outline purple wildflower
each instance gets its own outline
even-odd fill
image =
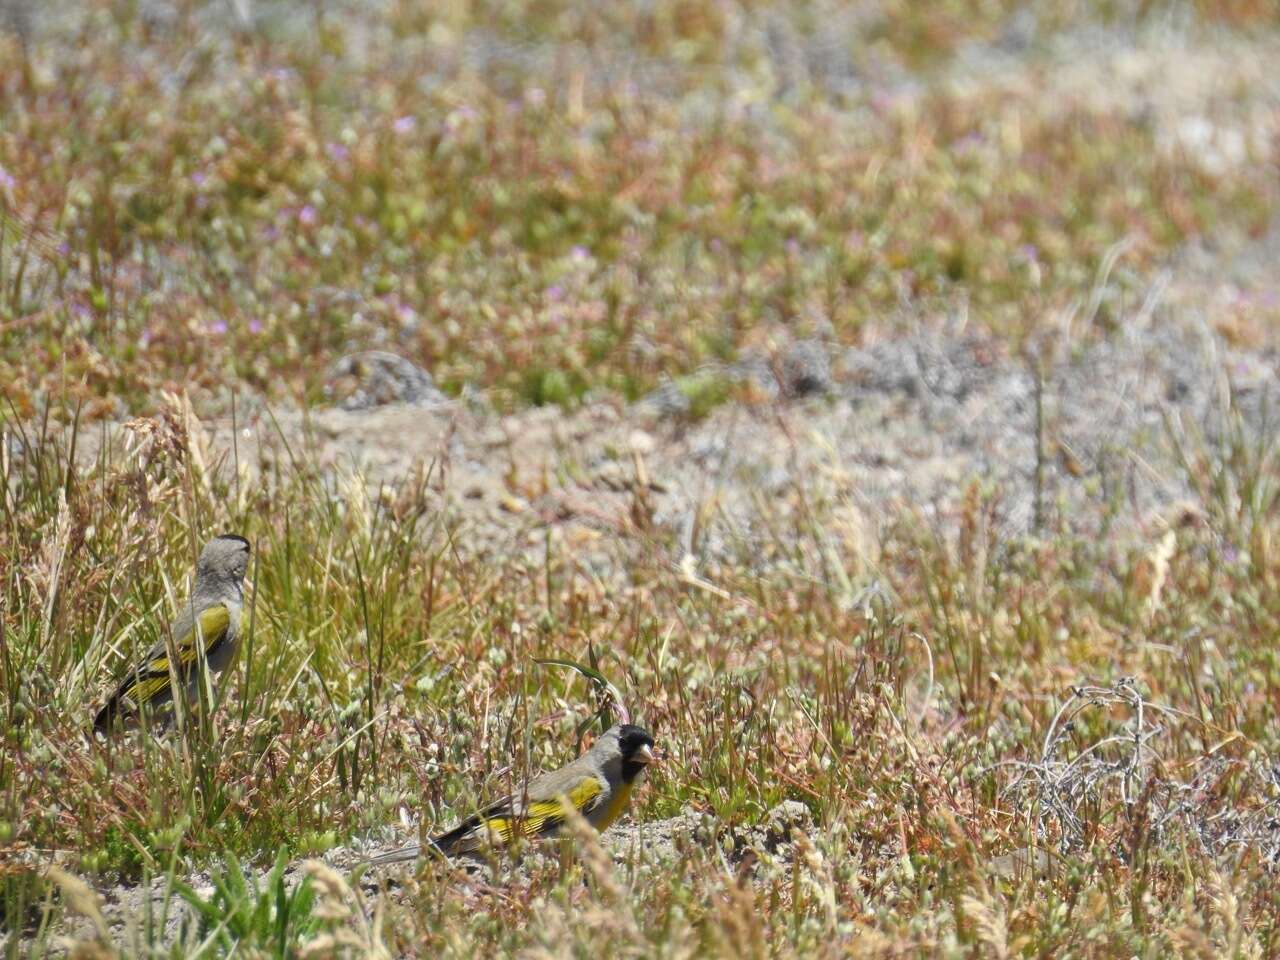
[[[406,135],[412,132],[416,129],[416,120],[413,116],[405,115],[396,119],[393,123],[393,129],[396,134],[402,135]]]

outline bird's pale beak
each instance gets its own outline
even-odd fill
[[[647,764],[654,762],[656,758],[652,750],[649,745],[644,744],[632,755],[631,760],[638,763]]]

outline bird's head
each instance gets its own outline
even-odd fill
[[[247,573],[250,554],[250,544],[244,537],[232,534],[226,534],[217,537],[207,543],[202,551],[197,564],[197,582],[229,582],[239,586]]]
[[[641,774],[656,758],[654,751],[655,742],[653,738],[644,728],[631,724],[623,724],[618,727],[618,744],[622,759],[622,769],[624,778],[629,781]]]

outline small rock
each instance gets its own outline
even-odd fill
[[[447,402],[447,397],[436,388],[430,374],[407,359],[385,351],[366,351],[342,357],[331,366],[326,377],[326,394],[342,396],[337,405],[347,411],[364,410],[393,403],[429,406]]]
[[[766,816],[764,823],[755,828],[754,833],[759,837],[759,841],[764,849],[771,853],[776,852],[783,845],[791,842],[795,832],[808,833],[813,830],[813,817],[808,807],[796,800],[787,800],[770,809]]]
[[[511,495],[504,495],[499,498],[499,506],[503,511],[513,514],[518,514],[523,512],[527,509],[528,503],[521,498]]]
[[[783,391],[788,397],[799,397],[827,394],[834,388],[830,361],[826,346],[819,340],[800,340],[790,345],[781,358],[779,374],[781,378]]]

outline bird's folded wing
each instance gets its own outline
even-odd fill
[[[595,774],[587,774],[565,783],[565,788],[548,797],[548,791],[540,791],[541,797],[526,802],[508,797],[471,816],[446,833],[433,838],[431,845],[434,850],[447,856],[473,852],[487,845],[506,845],[518,837],[533,839],[553,834],[564,822],[566,802],[586,816],[605,799],[606,786]]]
[[[526,808],[514,814],[508,806],[506,813],[486,817],[484,821],[494,838],[507,843],[517,834],[527,838],[546,836],[559,828],[566,820],[565,801],[581,814],[586,814],[601,800],[605,787],[599,778],[593,775],[585,775],[560,794],[549,799],[530,800]]]
[[[197,617],[193,628],[175,640],[174,649],[178,655],[177,674],[184,677],[195,663],[198,653],[197,636],[206,656],[226,637],[230,624],[230,612],[224,604],[217,604],[202,611]],[[119,693],[136,704],[146,703],[168,686],[170,679],[170,662],[168,650],[140,666]]]

